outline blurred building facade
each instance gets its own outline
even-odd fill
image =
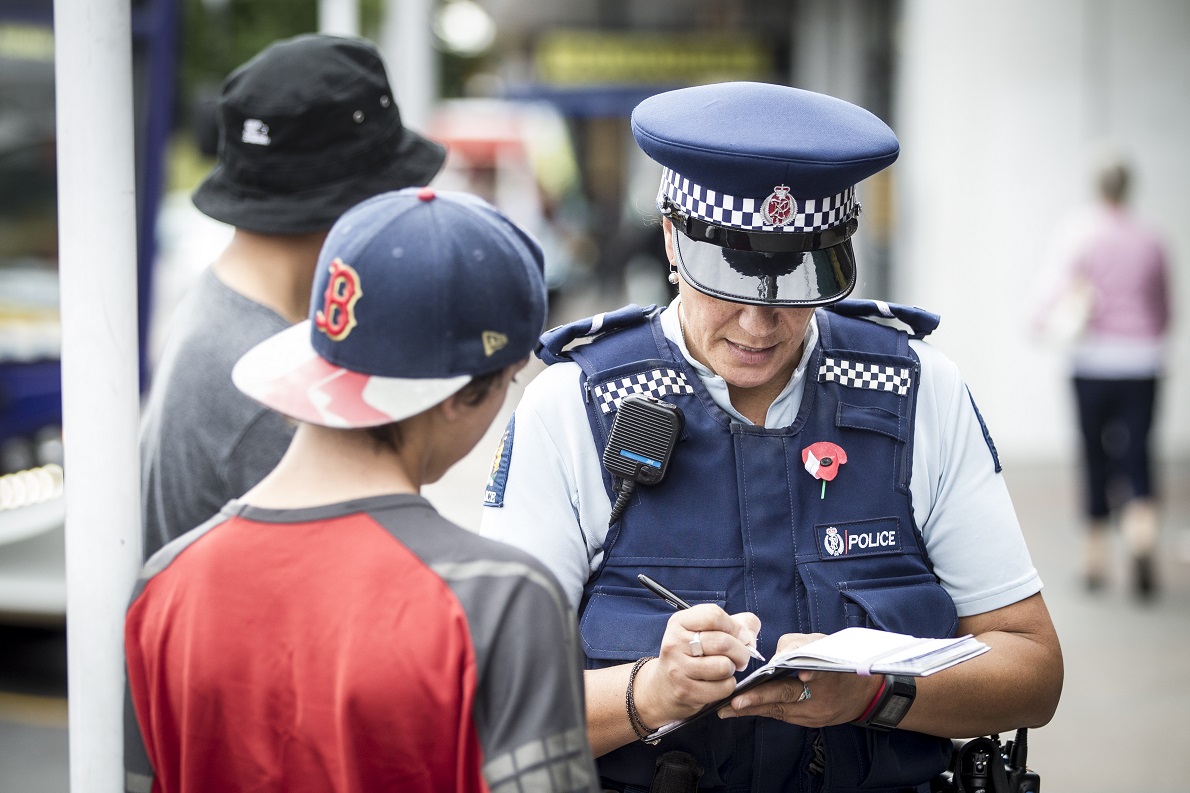
[[[1039,346],[1028,334],[1024,319],[1046,265],[1046,246],[1062,215],[1090,201],[1089,156],[1105,140],[1130,154],[1139,176],[1133,204],[1167,239],[1175,268],[1175,305],[1190,305],[1190,277],[1180,276],[1190,258],[1190,227],[1178,223],[1189,201],[1182,187],[1190,173],[1190,5],[1181,0],[1055,0],[1040,6],[1020,0],[991,4],[957,4],[942,0],[659,0],[655,2],[483,0],[482,5],[499,24],[487,68],[469,75],[464,90],[551,101],[569,119],[599,254],[589,284],[614,298],[628,262],[659,254],[655,226],[648,225],[657,173],[630,140],[627,116],[640,97],[666,88],[725,79],[750,79],[785,83],[838,96],[867,108],[891,124],[903,144],[899,163],[861,186],[860,296],[878,296],[921,305],[944,315],[933,341],[960,364],[1006,458],[1073,460],[1072,405],[1062,351]],[[1190,457],[1190,326],[1178,321],[1170,351],[1171,370],[1160,398],[1158,454],[1164,457]]]
[[[1190,457],[1190,226],[1183,221],[1190,209],[1190,150],[1190,5],[1180,0],[1056,0],[1042,4],[1013,0],[992,4],[951,3],[940,0],[905,0],[898,26],[894,126],[903,144],[897,172],[893,297],[927,306],[945,316],[933,340],[960,363],[1003,455],[1031,459],[1075,459],[1073,404],[1063,350],[1041,347],[1028,336],[1027,319],[1055,229],[1071,211],[1094,201],[1090,170],[1093,155],[1104,143],[1128,153],[1137,176],[1130,205],[1165,238],[1173,266],[1174,332],[1169,350],[1169,373],[1159,397],[1155,452],[1163,459]]]

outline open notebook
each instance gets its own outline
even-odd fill
[[[863,675],[890,674],[926,676],[982,654],[990,648],[970,635],[946,639],[925,639],[903,634],[853,626],[776,656],[737,683],[732,695],[717,702],[709,704],[690,717],[663,726],[649,736],[649,740],[657,739],[722,707],[738,694],[763,683],[794,675],[800,670],[843,672]]]

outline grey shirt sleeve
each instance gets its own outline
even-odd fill
[[[164,544],[206,521],[230,499],[238,497],[259,482],[277,464],[287,448],[295,429],[291,422],[240,393],[231,380],[231,369],[242,354],[259,342],[290,326],[284,318],[228,288],[208,270],[186,297],[171,325],[170,336],[155,373],[140,433],[143,558],[147,558]]]
[[[485,760],[483,772],[492,790],[595,791],[597,779],[586,731],[582,672],[574,617],[556,581],[542,566],[529,558],[505,558],[434,567],[449,583],[466,610],[475,646],[478,680],[474,716]]]

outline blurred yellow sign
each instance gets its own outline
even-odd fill
[[[606,85],[678,84],[730,80],[757,80],[769,78],[773,70],[772,54],[768,46],[758,38],[742,34],[686,34],[668,35],[641,33],[609,33],[589,31],[554,31],[541,37],[535,51],[535,64],[538,77],[544,83],[567,86],[600,84]]]
[[[47,26],[10,23],[0,23],[0,57],[36,61],[53,62],[53,30]]]

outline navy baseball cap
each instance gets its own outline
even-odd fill
[[[900,148],[894,132],[871,112],[840,99],[795,88],[765,83],[731,82],[685,88],[657,94],[641,102],[632,113],[632,131],[640,148],[663,167],[657,207],[674,225],[674,257],[683,279],[701,292],[728,301],[773,306],[814,306],[836,302],[851,292],[856,280],[855,256],[850,239],[858,227],[859,206],[854,185],[896,161]]]
[[[426,189],[409,188],[376,196],[348,210],[333,226],[321,250],[313,289],[309,319],[259,343],[239,360],[231,373],[236,386],[248,396],[283,414],[305,422],[338,428],[367,427],[398,421],[428,409],[458,391],[474,377],[499,371],[529,356],[545,324],[547,299],[541,247],[529,234],[489,204],[469,194]]]

